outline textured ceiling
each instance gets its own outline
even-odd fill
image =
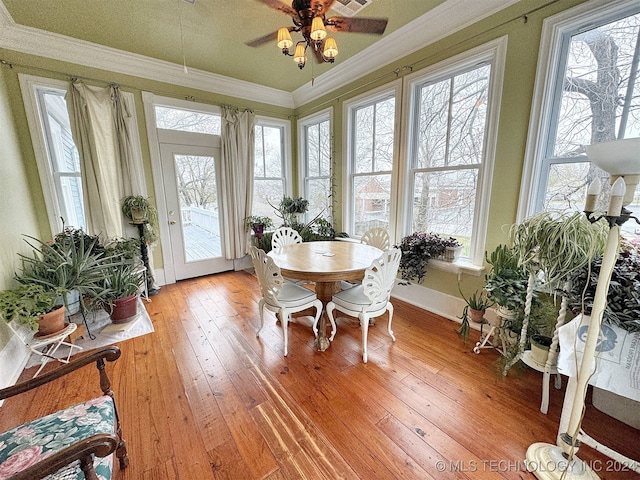
[[[303,70],[298,69],[291,58],[283,56],[273,42],[254,48],[246,46],[246,42],[275,31],[279,27],[292,25],[290,17],[270,8],[257,0],[196,0],[195,4],[182,0],[3,0],[4,5],[16,23],[22,25],[178,64],[185,64],[189,67],[276,88],[290,92],[331,69],[331,64],[318,64],[311,58]],[[445,0],[374,0],[356,17],[387,17],[389,21],[384,35],[336,32],[335,36],[340,52],[335,65],[346,62],[349,58],[441,4]]]

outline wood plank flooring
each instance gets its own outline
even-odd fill
[[[361,363],[359,327],[354,319],[340,319],[335,340],[326,352],[314,351],[311,329],[301,324],[289,325],[289,357],[282,356],[282,330],[272,314],[267,313],[261,337],[257,338],[259,288],[254,277],[246,272],[234,272],[193,279],[166,286],[146,305],[156,332],[120,343],[123,356],[109,367],[130,456],[130,466],[114,477],[121,480],[208,479],[498,479],[534,479],[522,462],[527,448],[532,442],[555,440],[563,393],[552,388],[549,415],[540,414],[541,374],[528,369],[513,369],[506,379],[499,375],[497,351],[483,350],[479,356],[470,351],[479,334],[475,330],[465,346],[455,332],[458,324],[397,301],[393,327],[398,342],[393,343],[386,333],[386,317],[369,330],[369,363]],[[99,392],[92,367],[60,382],[7,401],[0,409],[0,431]],[[640,460],[640,433],[590,407],[585,416],[585,430]],[[602,479],[640,479],[640,475],[632,473],[585,446],[578,456],[594,465]]]

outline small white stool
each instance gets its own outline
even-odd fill
[[[27,346],[34,354],[42,356],[41,365],[34,375],[33,379],[39,374],[50,359],[56,360],[62,363],[69,363],[74,348],[82,351],[82,347],[65,341],[65,339],[77,329],[76,323],[69,323],[64,329],[56,333],[40,337],[34,336],[31,341],[26,343]],[[58,358],[54,356],[61,345],[70,347],[65,358]]]

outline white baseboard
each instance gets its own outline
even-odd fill
[[[4,388],[15,384],[26,365],[31,353],[21,340],[14,335],[0,352],[0,365],[4,366],[0,370],[0,388]],[[0,401],[1,406],[3,401]]]
[[[414,284],[404,285],[400,285],[396,280],[396,285],[392,291],[392,297],[461,324],[460,316],[466,304],[464,300],[458,297],[446,294],[442,292]],[[484,316],[492,319],[497,318],[495,310],[489,309]],[[471,323],[471,328],[480,329],[479,324]]]

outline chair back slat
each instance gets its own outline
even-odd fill
[[[280,227],[273,233],[272,238],[271,245],[272,243],[272,249],[292,244],[302,243],[303,241],[302,237],[297,231],[292,228],[288,227]]]
[[[276,305],[280,305],[277,298],[282,288],[284,281],[279,267],[274,262],[272,258],[267,255],[264,251],[253,246],[250,246],[250,253],[258,281],[260,285],[262,295],[269,304]]]
[[[387,251],[390,247],[390,240],[389,235],[387,229],[381,227],[378,227],[367,230],[362,236],[361,239],[361,243],[373,246],[382,250]]]
[[[372,265],[366,269],[362,283],[363,287],[363,292],[370,300],[373,304],[389,301],[392,289],[394,285],[402,253],[399,249],[394,248],[387,251],[381,256],[372,262]]]

